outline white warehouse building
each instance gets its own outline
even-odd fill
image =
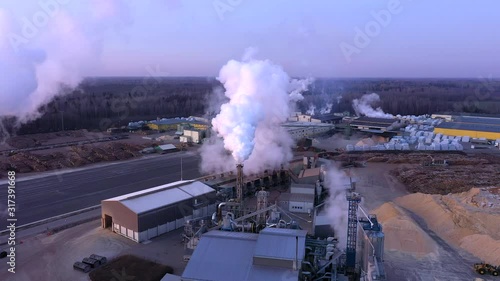
[[[215,190],[209,186],[199,181],[188,180],[186,181],[179,181],[120,196],[101,201],[102,213],[101,220],[103,228],[111,228],[112,231],[137,242],[142,242],[179,228],[183,227],[186,221],[193,218],[207,217],[215,211]]]

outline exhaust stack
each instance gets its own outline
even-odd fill
[[[237,170],[236,189],[236,199],[241,205],[243,202],[243,166],[242,164],[238,164],[237,166]]]

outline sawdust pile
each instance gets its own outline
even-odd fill
[[[421,165],[423,161],[428,161],[432,158],[436,161],[447,160],[452,166],[461,165],[469,165],[500,164],[500,157],[491,157],[491,155],[485,154],[479,154],[472,157],[462,152],[435,152],[431,153],[425,152],[410,152],[388,151],[382,152],[359,152],[339,153],[331,158],[334,160],[339,161],[345,161],[349,159],[356,161],[378,162],[382,162],[396,164],[416,164]]]
[[[18,149],[26,148],[30,148],[39,146],[54,142],[61,142],[79,140],[83,140],[95,138],[99,135],[96,133],[91,133],[84,129],[82,130],[73,130],[61,132],[50,133],[46,133],[23,135],[15,136],[7,139],[7,144],[13,148]]]
[[[6,161],[0,164],[0,170],[6,170],[14,167],[18,173],[41,172],[58,169],[80,167],[88,164],[106,161],[113,161],[124,160],[139,156],[139,151],[144,148],[144,145],[135,145],[118,142],[113,142],[109,143],[101,143],[86,145],[66,147],[64,152],[54,152],[49,154],[45,154],[22,152],[16,154],[8,157]]]
[[[494,264],[500,264],[500,198],[496,195],[492,194],[486,190],[482,190],[474,188],[467,192],[454,195],[452,194],[444,196],[440,195],[431,195],[418,193],[405,196],[396,199],[395,202],[399,205],[409,210],[424,219],[429,228],[441,237],[456,246],[461,247],[482,260]]]
[[[393,203],[386,203],[374,211],[377,216],[378,220],[382,223],[385,236],[385,250],[394,250],[404,252],[419,257],[433,253],[437,253],[437,246],[433,239],[418,226],[413,219],[409,217],[406,213]]]
[[[439,194],[444,195],[450,193],[458,193],[467,191],[472,187],[482,187],[500,185],[500,165],[496,164],[477,166],[452,165],[445,167],[424,167],[416,165],[404,167],[400,167],[390,172],[401,182],[406,185],[410,192],[417,192],[431,194]]]
[[[377,152],[325,153],[325,157],[342,163],[353,162],[367,162],[368,166],[372,163],[402,164],[390,172],[391,174],[407,187],[409,191],[415,193],[438,194],[445,195],[451,193],[458,193],[470,190],[473,187],[481,187],[496,186],[500,185],[500,157],[494,155],[486,154],[467,155],[462,152],[435,152],[431,153],[425,152],[395,152],[386,151],[382,152]],[[424,167],[423,163],[432,161],[431,160],[438,162],[446,160],[449,166],[430,166]]]

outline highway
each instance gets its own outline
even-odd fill
[[[101,200],[133,192],[171,182],[181,180],[181,157],[183,165],[183,179],[192,179],[200,176],[199,169],[200,157],[193,152],[177,152],[172,154],[152,155],[141,158],[115,163],[100,164],[81,169],[66,171],[62,173],[32,176],[21,174],[17,175],[16,190],[16,217],[18,226],[92,206],[100,204]],[[0,229],[5,229],[7,225],[7,185],[4,180],[0,185]]]

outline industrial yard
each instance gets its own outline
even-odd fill
[[[351,167],[346,170],[356,182],[356,191],[362,195],[361,206],[370,213],[376,214],[378,220],[382,225],[385,237],[383,262],[388,280],[426,280],[431,276],[440,280],[472,280],[477,274],[470,268],[474,262],[485,261],[493,264],[498,263],[499,239],[500,195],[497,187],[472,187],[463,192],[454,191],[450,194],[439,195],[433,190],[427,190],[422,193],[413,193],[412,187],[401,182],[395,173],[401,165],[401,159],[407,159],[404,164],[419,169],[426,157],[419,155],[386,155],[384,161],[372,161],[381,157],[379,154],[367,155],[349,154],[358,161],[366,158],[367,162],[364,167]],[[99,225],[100,221],[95,221],[50,235],[45,233],[23,240],[23,244],[18,246],[22,264],[30,264],[29,270],[24,270],[12,280],[24,280],[37,272],[35,264],[41,259],[36,250],[43,251],[43,264],[54,264],[54,269],[46,272],[48,278],[66,280],[87,280],[88,276],[80,272],[68,270],[71,266],[72,262],[92,253],[103,255],[110,259],[127,254],[131,254],[172,267],[175,275],[181,275],[190,262],[186,258],[186,242],[181,240],[181,234],[186,235],[184,222],[181,227],[143,243],[138,243],[127,237],[118,235]],[[490,164],[483,159],[478,160],[458,154],[445,154],[436,156],[436,160],[446,157],[451,163],[468,160],[464,165]],[[319,162],[325,164],[331,161],[340,167],[346,155],[339,154]],[[305,213],[304,220],[296,218],[297,223],[310,231],[312,225],[306,222],[308,217]],[[272,191],[270,197],[272,202],[279,197],[279,193]],[[258,199],[250,195],[248,204],[257,204]],[[228,179],[235,180],[235,175],[228,174]],[[223,181],[219,174],[215,182]],[[29,250],[30,255],[22,254]],[[67,252],[70,247],[72,256]],[[490,161],[496,159],[485,157]],[[62,259],[64,263],[56,263]]]
[[[71,145],[86,134],[69,133],[68,146],[58,146],[54,136],[36,136],[17,140],[18,149],[28,149],[5,156],[20,172],[49,171],[54,168],[47,156],[62,164],[61,159],[81,159],[63,167],[83,167],[78,171],[60,169],[53,184],[87,175],[87,171],[96,170],[92,177],[117,177],[107,181],[116,187],[123,173],[147,171],[153,176],[166,169],[176,173],[152,181],[137,173],[136,185],[125,184],[121,189],[109,189],[105,192],[90,192],[91,197],[80,195],[72,199],[57,193],[62,203],[73,200],[75,204],[63,204],[68,212],[100,202],[101,220],[90,217],[70,229],[59,228],[49,229],[35,236],[25,236],[19,247],[20,263],[33,265],[13,280],[24,280],[36,272],[41,250],[44,264],[57,264],[57,268],[46,272],[45,279],[76,280],[100,280],[125,274],[110,264],[93,271],[93,259],[84,259],[88,264],[76,262],[92,254],[103,256],[117,264],[124,264],[138,258],[145,262],[134,262],[133,276],[147,279],[159,274],[171,280],[252,280],[256,278],[266,280],[345,280],[429,280],[431,276],[437,280],[469,280],[477,276],[471,265],[482,261],[492,264],[500,264],[500,220],[500,158],[496,150],[474,150],[461,138],[464,149],[452,151],[420,150],[417,145],[427,143],[432,133],[419,133],[418,129],[432,130],[432,122],[423,117],[427,127],[401,125],[397,122],[376,119],[379,125],[403,127],[401,139],[382,128],[372,128],[366,133],[360,127],[371,119],[347,122],[355,134],[346,138],[344,133],[346,124],[337,117],[309,117],[303,114],[291,118],[282,126],[297,143],[291,160],[281,167],[257,173],[245,173],[245,166],[221,173],[200,175],[197,169],[200,154],[204,158],[200,137],[210,137],[205,134],[194,135],[190,125],[179,127],[175,134],[181,136],[179,144],[167,133],[142,135],[134,132],[125,138],[112,138],[86,144]],[[218,268],[233,261],[220,259],[211,263],[212,271],[198,271],[215,254],[231,256],[232,249],[222,250],[228,242],[241,254],[233,272],[223,278]],[[297,253],[282,253],[268,249],[269,243],[284,243],[276,249],[297,249]],[[38,216],[23,214],[22,207],[19,218],[44,218],[45,209],[40,206]],[[36,173],[25,183],[38,185],[44,173]],[[137,274],[143,267],[157,268],[151,276]],[[67,271],[73,264],[91,272],[90,276],[77,270]],[[413,149],[396,148],[398,143],[408,143]],[[155,124],[179,124],[174,121],[151,121]],[[306,248],[323,256],[313,258]],[[167,155],[162,155],[170,146],[174,149]],[[190,146],[176,146],[183,142],[191,142]],[[29,249],[35,249],[30,255],[22,254]],[[439,144],[444,143],[447,138],[439,137]],[[449,138],[449,146],[455,142],[455,138]],[[187,132],[188,137],[182,138],[182,131]],[[263,263],[276,265],[263,268]],[[132,161],[120,161],[128,158],[137,158]],[[298,244],[290,237],[298,237]],[[183,159],[185,167],[179,167]]]
[[[86,1],[43,0],[39,1],[0,1],[0,234],[0,280],[17,281],[470,281],[500,281],[500,60],[497,36],[490,36],[495,26],[500,26],[499,1],[455,1],[453,6],[426,1],[246,1],[120,0]]]

